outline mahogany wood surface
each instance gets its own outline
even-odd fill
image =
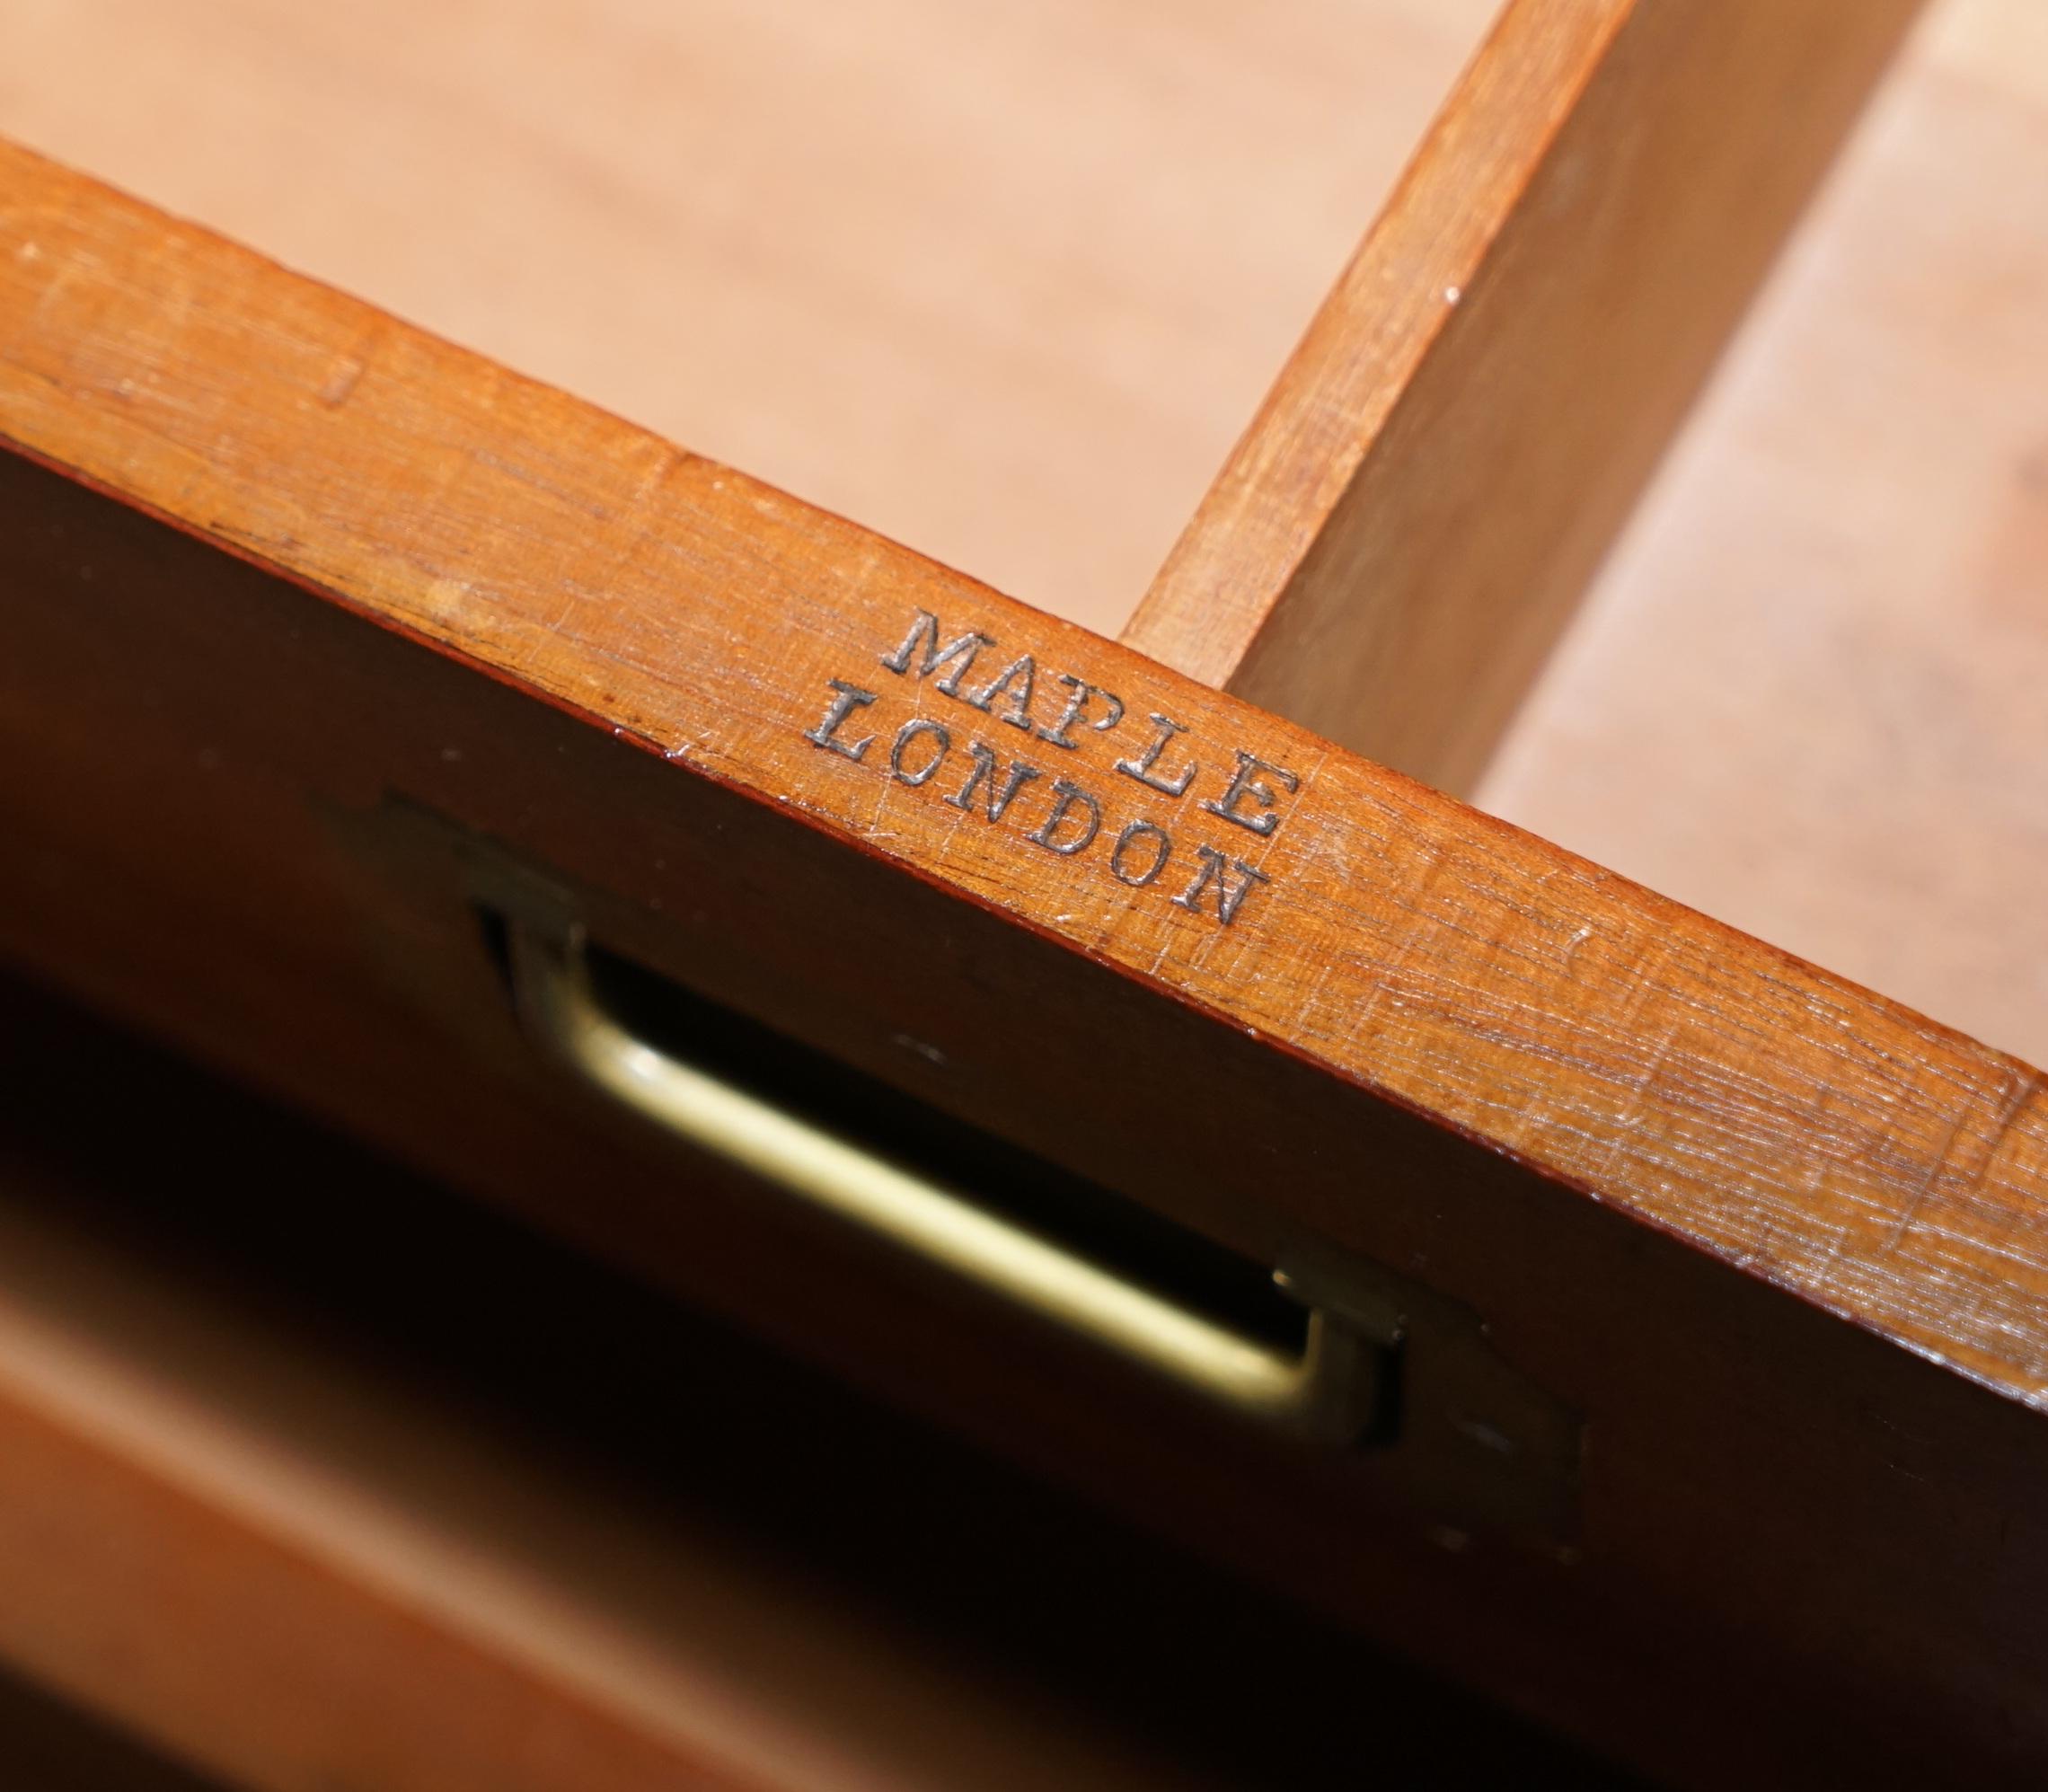
[[[808,499],[1106,633],[1120,628],[1496,10],[1487,0],[1292,0],[1281,6],[946,4],[921,0],[861,7],[857,31],[812,1],[543,0],[492,14],[372,0],[336,12],[282,0],[21,0],[0,10],[0,130]],[[2038,769],[2044,425],[2026,371],[2045,354],[2048,41],[2037,0],[1935,0],[1888,75],[1827,199],[1796,225],[1783,273],[1597,592],[1594,614],[1510,727],[1498,778],[1474,787],[1479,806],[2024,1058],[2048,1060],[2048,985],[2033,894],[2048,862]]]
[[[2026,0],[1972,0],[1935,7],[1902,57],[1475,797],[1480,806],[2025,1058],[2048,1056],[2048,393],[2036,370],[2048,366],[2048,10]]]
[[[1918,7],[1908,0],[1513,0],[1124,631],[1132,647],[1444,790],[1470,790],[1800,207]]]
[[[2043,1223],[2048,1119],[2035,1072],[1267,715],[15,150],[0,180],[0,434],[5,437],[4,823],[16,851],[0,894],[0,939],[75,988],[914,1402],[1043,1461],[1674,1777],[1796,1780],[1828,1767],[1966,1761],[1980,1776],[2026,1775],[2044,1756],[2040,1407],[2048,1378]],[[1482,1314],[1501,1353],[1585,1419],[1577,1541],[1559,1554],[1455,1533],[1401,1500],[1398,1461],[1311,1461],[1223,1432],[906,1277],[622,1132],[534,1061],[506,1012],[446,830],[539,867],[619,949],[1269,1262],[1303,1245],[1382,1265]],[[975,742],[1037,768],[999,819],[960,805]],[[970,680],[920,666],[919,615],[987,637]],[[1171,841],[1170,877],[1114,850],[1136,823]]]
[[[856,33],[806,6],[549,0],[491,16],[383,0],[328,11],[281,0],[28,0],[0,10],[0,129],[379,304],[1107,634],[1120,627],[1496,9],[1485,0],[1299,0],[1285,6],[865,6]],[[2048,970],[2033,895],[2048,865],[2036,689],[2044,668],[2042,418],[2030,379],[2048,312],[2048,17],[2034,0],[1933,0],[1754,316],[1563,657],[1538,677],[1478,805],[2026,1060],[2048,1059]],[[975,82],[972,129],[958,123],[961,81]]]
[[[288,0],[12,0],[0,9],[0,131],[651,428],[1105,633],[1120,627],[1491,17],[1497,0],[529,0],[508,9],[358,0],[341,9]]]

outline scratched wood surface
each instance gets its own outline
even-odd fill
[[[0,789],[14,861],[0,884],[0,938],[38,970],[232,1070],[823,1365],[1126,1511],[1389,1644],[1614,1746],[1596,1627],[1565,1648],[1555,1615],[1473,1614],[1532,1572],[1512,1551],[1443,1551],[1409,1505],[1391,1523],[1372,1464],[1302,1459],[1135,1382],[1111,1364],[801,1217],[763,1188],[673,1150],[578,1095],[516,1026],[458,861],[497,843],[579,894],[596,936],[647,965],[996,1132],[1266,1255],[1289,1223],[1247,1196],[1272,1178],[1255,1127],[1158,1137],[1149,1119],[1196,1073],[1238,1090],[1251,1111],[1307,1123],[1329,1091],[1287,1086],[1291,1062],[1000,920],[393,634],[18,461],[0,497],[0,539],[29,546],[9,563],[8,666],[35,666],[34,693],[7,693],[17,770]],[[1721,1760],[1726,1726],[1699,1729],[1678,1679],[1625,1708],[1649,1752]],[[1126,1076],[1113,1084],[1062,1040],[1079,1017],[1120,1048]],[[104,715],[148,716],[149,752],[105,751]],[[772,1399],[751,1417],[767,1434],[811,1421]],[[362,1214],[365,1239],[410,1239],[407,1219]],[[845,1465],[818,1464],[799,1483],[842,1485]],[[897,1446],[849,1432],[847,1459]],[[1332,1709],[1354,1711],[1343,1670],[1331,1685]],[[911,1505],[943,1495],[912,1475]],[[72,604],[82,572],[102,602]]]
[[[476,28],[460,11],[322,11],[258,0],[18,0],[0,8],[0,128],[971,572],[1037,605],[1111,632],[1122,624],[1489,20],[1489,2],[1214,10],[864,8],[860,33],[821,28],[807,9],[533,5]],[[2040,358],[2042,85],[2048,57],[2035,0],[1933,0],[1924,30],[1886,80],[1878,128],[1797,235],[1798,257],[1662,489],[1654,531],[1635,535],[1586,633],[1518,725],[1484,806],[2026,1058],[2048,1060],[2048,999],[2031,920],[2048,850],[2035,807],[2040,419],[2006,369]],[[958,128],[956,74],[990,70],[971,132]],[[1469,713],[1454,688],[1429,713]]]
[[[2043,1284],[2014,1256],[2037,1225],[2045,1106],[2034,1072],[1440,797],[782,497],[39,160],[6,151],[5,436],[22,451],[216,538],[597,719],[675,764],[766,796],[891,857],[936,869],[977,899],[1146,975],[1170,966],[1175,988],[1557,1176],[1758,1267],[2026,1399],[2048,1399],[2048,1339],[2035,1336]],[[973,736],[989,740],[1003,770],[1028,755],[1035,788],[999,825],[955,801]],[[1785,1157],[1816,1167],[1811,1193],[1785,1188]],[[515,541],[517,565],[480,564],[494,534]],[[1137,824],[1152,845],[1118,860],[1115,843]],[[1055,827],[1063,784],[1089,799]]]
[[[2048,401],[2034,371],[2048,365],[2048,9],[1974,0],[1936,9],[1902,61],[1616,559],[1478,794],[1487,808],[2037,1063],[2048,1056]]]
[[[6,437],[6,824],[17,846],[0,939],[78,987],[493,1193],[970,1426],[1116,1480],[1160,1523],[1270,1571],[1666,1772],[1796,1779],[1821,1760],[1972,1760],[1983,1774],[2023,1772],[2047,1751],[2037,1485],[2048,1376],[2044,1100],[2032,1070],[1260,712],[16,150],[0,163],[0,435]],[[1485,1315],[1500,1350],[1586,1418],[1580,1546],[1534,1562],[1402,1528],[1366,1465],[1280,1466],[1165,1410],[1134,1426],[1104,1376],[1003,1372],[1007,1333],[932,1347],[944,1302],[785,1246],[764,1214],[690,1199],[549,1081],[519,1044],[467,920],[391,898],[362,848],[393,797],[559,868],[622,949],[1270,1262],[1303,1240],[1389,1265]],[[1687,1690],[1710,1671],[1742,1696],[1705,1708]]]

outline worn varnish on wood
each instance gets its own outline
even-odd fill
[[[1823,1761],[1970,1760],[1985,1774],[2041,1757],[2044,1541],[2035,1514],[2048,1378],[2047,1115],[2035,1073],[1252,709],[13,150],[0,177],[0,434],[4,434],[4,821],[16,870],[0,887],[0,940],[86,993],[871,1382],[1024,1452],[1670,1772],[1796,1776]],[[1444,1524],[1399,1485],[1399,1453],[1314,1461],[1219,1428],[898,1270],[617,1128],[536,1062],[508,1016],[448,829],[539,870],[616,949],[1271,1263],[1303,1250],[1388,1268],[1483,1316],[1497,1350],[1585,1420],[1575,1543],[1558,1552]],[[974,670],[927,650],[978,634]]]
[[[1108,633],[1121,626],[1496,8],[1481,0],[1293,0],[1276,9],[998,4],[894,0],[847,22],[814,0],[734,7],[720,0],[545,0],[491,22],[370,0],[334,15],[278,0],[66,0],[0,22],[0,130],[995,584]],[[1579,651],[1542,675],[1479,805],[2024,1058],[2048,1060],[2048,958],[2031,895],[2048,863],[2034,691],[2048,673],[2041,404],[2019,369],[2048,358],[2048,240],[2038,222],[2048,174],[2048,48],[2036,0],[1934,0],[1833,178],[1832,197],[1794,226],[1789,261],[1602,591]],[[1477,719],[1464,681],[1489,678],[1489,624],[1428,697],[1432,728]],[[1744,109],[1768,58],[1733,79],[1726,118],[1770,134],[1811,132],[1814,108]],[[1726,245],[1756,244],[1761,218],[1748,200],[1725,208]],[[1485,158],[1464,157],[1474,216],[1498,211]],[[1421,682],[1391,692],[1413,740]],[[1506,586],[1509,621],[1535,615],[1519,576]],[[1486,505],[1523,535],[1546,513]],[[1388,300],[1436,291],[1411,268]],[[1571,110],[1523,83],[1533,116]],[[1844,13],[1850,44],[1883,9]]]

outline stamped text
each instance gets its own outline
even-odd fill
[[[1157,710],[1133,715],[1116,693],[1072,674],[1041,669],[1032,654],[1007,655],[992,638],[973,630],[949,637],[936,616],[920,609],[900,641],[878,657],[883,676],[831,680],[824,712],[804,737],[822,750],[865,766],[992,825],[1004,825],[1029,844],[1229,927],[1268,877],[1230,849],[1233,830],[1270,840],[1284,821],[1285,803],[1301,784],[1295,772],[1238,747],[1216,754],[1185,724]],[[893,686],[926,685],[960,707],[960,716],[941,719],[922,713],[892,722]],[[1203,838],[1185,820],[1188,796],[1211,824]]]

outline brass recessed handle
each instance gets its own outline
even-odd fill
[[[1279,1429],[1326,1442],[1355,1443],[1372,1428],[1387,1365],[1387,1348],[1320,1307],[1309,1309],[1304,1343],[1297,1352],[1273,1347],[1104,1269],[977,1205],[971,1197],[868,1151],[635,1036],[606,1012],[594,988],[580,928],[552,933],[508,918],[506,935],[516,1002],[533,1037],[589,1084],[682,1140],[957,1275],[1208,1399]]]

